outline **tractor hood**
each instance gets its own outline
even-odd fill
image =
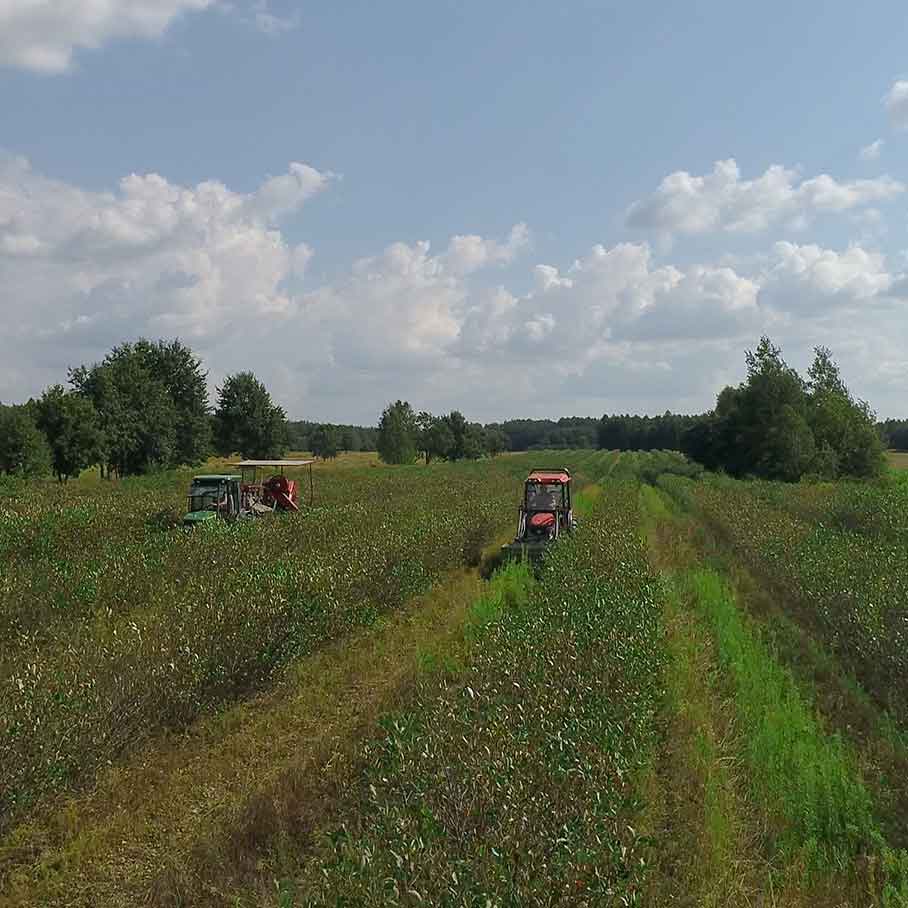
[[[214,511],[208,510],[197,511],[189,512],[185,514],[182,521],[184,526],[194,526],[212,521],[217,519],[217,515]]]

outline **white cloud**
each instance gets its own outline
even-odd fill
[[[39,175],[22,159],[0,160],[0,282],[4,284],[5,317],[19,343],[47,343],[55,346],[63,368],[77,346],[100,354],[108,343],[144,333],[210,339],[236,331],[239,324],[264,315],[291,311],[294,304],[293,285],[301,279],[312,253],[308,245],[290,245],[273,225],[278,217],[299,209],[312,194],[325,186],[330,178],[305,165],[292,164],[288,176],[270,179],[255,194],[239,194],[212,180],[190,187],[176,186],[157,174],[131,175],[121,180],[116,192],[91,193]]]
[[[502,291],[492,301],[479,297],[466,308],[456,350],[459,355],[471,359],[498,358],[520,362],[551,356],[549,372],[564,375],[580,373],[617,344],[630,340],[651,343],[676,340],[739,336],[757,321],[757,284],[728,267],[692,266],[683,270],[671,265],[655,265],[648,245],[623,243],[611,248],[598,245],[571,266],[563,276],[554,266],[536,265],[536,288],[520,299]]]
[[[275,37],[298,28],[301,23],[301,17],[298,10],[289,15],[280,15],[273,12],[267,0],[256,0],[252,8],[252,20],[258,30],[271,37]]]
[[[859,151],[859,156],[860,160],[867,162],[875,161],[879,159],[884,141],[883,139],[877,139],[868,145],[862,147]]]
[[[891,124],[896,128],[903,129],[908,127],[908,80],[897,80],[883,99]]]
[[[460,274],[467,274],[493,264],[507,264],[513,261],[519,253],[527,247],[530,241],[530,233],[526,224],[520,223],[513,227],[505,243],[485,239],[477,235],[455,235],[450,241],[444,260],[445,266],[454,272]]]
[[[12,66],[42,73],[61,73],[70,67],[74,51],[78,49],[94,49],[109,41],[122,38],[157,38],[182,14],[205,9],[213,5],[216,0],[0,0],[0,65]]]
[[[655,231],[664,234],[700,234],[717,231],[746,233],[759,232],[781,222],[803,229],[813,214],[842,211],[894,197],[904,191],[904,185],[886,176],[843,183],[826,174],[800,181],[796,171],[777,165],[770,166],[763,175],[753,180],[742,180],[736,161],[729,159],[716,162],[712,172],[704,176],[695,176],[683,171],[672,173],[664,179],[655,193],[631,206],[627,213],[627,226]]]
[[[291,163],[287,173],[267,179],[257,192],[248,198],[247,209],[251,215],[269,220],[273,220],[298,209],[308,199],[326,188],[337,176],[329,171],[321,172],[306,164],[300,163]]]
[[[0,310],[8,340],[0,378],[0,399],[20,400],[65,377],[66,366],[99,359],[114,344],[140,336],[183,338],[204,358],[214,386],[230,371],[254,369],[293,415],[322,419],[372,421],[387,401],[401,396],[434,411],[460,407],[475,418],[631,409],[699,408],[709,406],[719,385],[741,374],[743,350],[764,331],[795,352],[823,342],[846,352],[859,340],[864,362],[875,337],[886,344],[888,369],[894,369],[908,340],[899,306],[905,281],[878,251],[855,244],[837,251],[810,244],[777,243],[764,254],[684,266],[659,261],[647,243],[598,245],[566,267],[527,263],[528,291],[490,284],[528,245],[529,230],[519,223],[502,239],[457,234],[436,253],[427,242],[393,243],[376,255],[361,259],[332,282],[308,290],[304,283],[314,251],[308,244],[288,241],[280,220],[301,208],[333,178],[301,163],[263,182],[257,191],[243,195],[215,181],[181,187],[158,175],[130,175],[111,192],[92,192],[36,174],[23,159],[0,162]],[[883,367],[872,372],[886,389]]]
[[[799,245],[782,241],[774,245],[774,262],[761,277],[761,301],[794,315],[811,311],[828,312],[834,308],[846,306],[866,305],[885,296],[891,290],[896,279],[887,269],[885,258],[881,253],[853,245],[842,252],[822,248],[813,244]]]

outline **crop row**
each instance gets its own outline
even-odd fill
[[[639,804],[635,784],[639,769],[647,763],[654,739],[654,714],[661,695],[660,587],[649,569],[640,537],[636,486],[614,483],[598,501],[571,540],[563,540],[547,560],[528,602],[517,597],[487,626],[457,684],[427,684],[413,709],[388,721],[386,738],[367,746],[367,770],[342,813],[343,821],[329,833],[283,897],[295,904],[473,905],[638,904],[641,878],[645,872],[647,843],[635,830]]]
[[[22,641],[35,643],[60,623],[112,617],[144,602],[134,591],[157,585],[162,577],[178,586],[209,570],[208,556],[184,533],[176,532],[188,478],[180,471],[153,486],[125,482],[119,486],[37,485],[15,499],[0,499],[0,563],[4,565],[0,581],[0,635],[10,651]],[[335,545],[333,533],[344,536],[347,523],[359,521],[362,508],[373,514],[403,511],[412,503],[433,499],[443,507],[452,493],[479,501],[498,492],[510,491],[516,503],[516,491],[511,478],[521,465],[500,461],[493,465],[423,470],[323,470],[318,477],[318,510],[314,522],[294,523],[295,529],[287,538],[295,557],[316,557],[320,547]],[[218,541],[211,556],[216,560],[226,553],[240,562],[259,552],[237,550]],[[270,553],[282,552],[283,538],[271,541]],[[457,492],[456,483],[465,483]]]
[[[796,494],[790,486],[722,480],[694,483],[668,476],[660,482],[673,496],[688,500],[696,510],[723,533],[755,569],[786,593],[789,599],[800,604],[804,619],[818,632],[824,642],[879,702],[904,720],[908,717],[908,692],[903,681],[908,674],[908,602],[904,596],[908,577],[908,549],[896,534],[860,532],[798,515]],[[795,504],[781,502],[786,496],[795,496]]]
[[[54,549],[41,557],[29,557],[21,547],[12,562],[31,568],[60,598],[31,600],[34,590],[19,573],[3,572],[7,614],[14,616],[17,592],[22,631],[0,656],[0,827],[43,795],[65,788],[158,728],[182,725],[202,711],[264,681],[287,660],[395,607],[452,568],[478,559],[480,550],[509,517],[516,500],[515,479],[525,467],[517,457],[488,465],[442,465],[430,470],[374,470],[342,477],[348,488],[348,501],[291,517],[210,527],[196,533],[153,531],[136,540],[134,523],[124,532],[116,511],[102,498],[87,522],[90,529],[79,529],[65,509],[60,517],[69,530],[55,533]],[[80,550],[95,547],[98,536],[108,536],[107,557],[92,588],[87,583],[89,556],[80,557]],[[33,607],[62,614],[37,626],[26,611]],[[132,496],[145,511],[152,509],[143,490]],[[54,525],[39,513],[37,523]],[[28,506],[13,513],[29,515]]]
[[[803,520],[841,530],[847,530],[875,537],[888,537],[904,540],[908,539],[908,474],[894,471],[877,482],[842,481],[833,483],[803,483],[795,485],[764,481],[748,482],[748,490],[756,497]]]

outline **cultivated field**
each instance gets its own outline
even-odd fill
[[[296,515],[185,532],[178,527],[189,471],[112,484],[87,476],[77,482],[0,486],[0,905],[451,905],[660,905],[908,906],[907,520],[908,485],[892,477],[877,485],[750,483],[705,476],[676,454],[573,451],[509,456],[467,464],[385,467],[366,454],[316,466],[315,506]],[[497,563],[497,547],[512,535],[522,478],[537,465],[566,465],[574,472],[579,528],[551,552],[540,570]]]

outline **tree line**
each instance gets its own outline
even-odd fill
[[[341,453],[377,450],[377,428],[345,424],[320,423],[301,420],[288,422],[288,429],[291,450],[299,451],[311,451],[318,457],[332,458]]]
[[[427,464],[434,460],[448,460],[477,459],[484,456],[495,456],[507,449],[507,437],[496,427],[488,427],[467,421],[463,414],[456,410],[440,417],[425,411],[417,413],[407,401],[399,400],[386,406],[381,416],[377,432],[377,449],[382,461],[391,464],[412,464],[421,455]]]
[[[717,396],[716,407],[681,435],[681,451],[711,470],[722,470],[733,476],[795,481],[808,476],[822,479],[878,477],[885,469],[884,446],[873,412],[867,403],[853,398],[828,348],[818,346],[805,378],[785,362],[780,349],[764,336],[755,350],[746,352],[747,377],[740,385],[726,387]]]
[[[878,428],[883,442],[886,447],[902,451],[908,450],[908,420],[889,419],[879,423]]]
[[[740,386],[723,388],[712,411],[694,416],[666,412],[660,416],[612,415],[541,420],[518,419],[484,425],[468,421],[459,410],[437,416],[399,400],[385,407],[377,427],[290,421],[252,372],[231,374],[217,390],[216,407],[209,406],[206,371],[191,349],[179,341],[140,341],[115,346],[101,362],[68,370],[68,388],[56,383],[22,406],[0,406],[0,472],[34,476],[51,472],[62,481],[95,464],[106,477],[133,475],[202,461],[212,453],[270,459],[280,457],[289,449],[312,451],[317,457],[332,458],[342,451],[376,450],[386,463],[469,459],[540,448],[601,448],[625,450],[680,450],[709,469],[775,479],[874,477],[884,471],[884,445],[908,449],[908,420],[889,420],[878,425],[868,405],[852,397],[829,350],[819,347],[805,378],[784,361],[780,349],[764,336],[755,350],[746,352],[747,377]]]
[[[55,383],[39,397],[19,406],[0,406],[0,473],[37,476],[52,472],[62,482],[90,466],[99,465],[103,476],[127,476],[201,462],[213,452],[264,458],[281,457],[289,442],[286,413],[273,402],[266,388],[250,371],[229,375],[217,392],[217,404],[213,411],[208,402],[207,374],[191,349],[177,340],[152,342],[144,339],[114,347],[101,363],[69,369],[69,389]]]

